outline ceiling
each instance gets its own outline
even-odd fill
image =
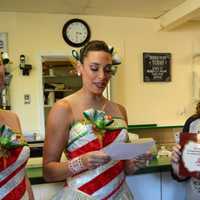
[[[113,16],[128,17],[153,18],[157,18],[180,4],[184,2],[184,0],[0,0],[0,11],[34,12],[57,13],[70,14],[93,15]]]
[[[91,15],[127,17],[146,18],[161,19],[161,26],[165,28],[170,22],[170,26],[176,22],[176,24],[180,24],[180,16],[183,22],[193,19],[198,19],[200,4],[200,0],[0,0],[0,11],[11,12],[24,12],[47,13],[58,13],[62,14],[85,15]]]

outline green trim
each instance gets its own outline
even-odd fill
[[[26,168],[26,172],[29,178],[39,178],[43,177],[42,166],[41,165],[37,167],[28,167]]]
[[[120,116],[115,116],[111,118],[116,119],[120,119],[125,120],[124,117]]]
[[[169,128],[181,128],[184,126],[182,125],[174,125],[164,126],[160,126],[156,124],[143,124],[139,125],[128,125],[128,130],[130,131],[144,129],[154,129]]]
[[[110,130],[113,131],[111,130],[123,129],[127,129],[127,126],[124,118],[120,117],[113,117],[113,121],[114,120],[112,124],[110,124],[107,128],[106,126],[106,130]]]

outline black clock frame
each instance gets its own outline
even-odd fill
[[[76,18],[75,18],[73,19],[72,19],[66,22],[63,27],[62,31],[62,35],[65,42],[71,46],[76,47],[80,47],[87,43],[90,39],[91,35],[91,32],[89,26],[84,20]],[[66,34],[66,31],[68,27],[71,23],[75,23],[73,22],[79,22],[83,24],[84,24],[85,28],[86,27],[88,34],[86,38],[83,42],[79,43],[74,43],[70,40],[68,38]]]

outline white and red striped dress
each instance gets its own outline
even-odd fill
[[[94,199],[115,199],[132,200],[133,198],[125,182],[124,165],[124,161],[112,161],[111,161],[97,168],[92,170],[88,170],[67,179],[67,184],[66,188],[70,187],[76,191],[90,196]],[[86,124],[80,121],[75,123],[71,128],[69,134],[69,140],[68,145],[66,149],[67,158],[72,159],[76,157],[91,151],[96,151],[114,142],[127,142],[127,135],[126,122],[122,119],[114,118],[114,122],[107,128],[103,138],[103,147],[100,143],[97,137],[93,131],[92,124]]]
[[[10,149],[8,153],[8,157],[6,158],[1,157],[0,160],[0,200],[22,200],[25,195],[26,190],[25,179],[25,166],[30,154],[30,150],[28,146],[21,146],[23,147],[19,147],[11,149]]]

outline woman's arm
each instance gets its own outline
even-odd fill
[[[44,177],[46,181],[61,181],[66,179],[66,177],[71,175],[70,172],[67,167],[67,161],[63,162],[60,162],[60,159],[63,152],[67,144],[68,138],[68,133],[71,116],[70,106],[67,102],[62,100],[63,101],[58,101],[53,107],[50,112],[47,120],[45,138],[43,152],[43,171]]]
[[[30,182],[28,177],[27,176],[26,174],[25,180],[26,184],[26,188],[29,198],[29,200],[34,200],[34,196]]]
[[[72,176],[76,173],[80,172],[87,169],[93,169],[109,161],[110,157],[101,151],[95,151],[84,154],[69,161],[61,162],[60,161],[61,156],[68,142],[68,133],[70,124],[73,119],[72,112],[70,106],[67,102],[61,102],[56,103],[53,107],[49,114],[47,122],[45,139],[43,153],[43,171],[44,177],[46,181],[60,181],[64,180],[68,177]]]

